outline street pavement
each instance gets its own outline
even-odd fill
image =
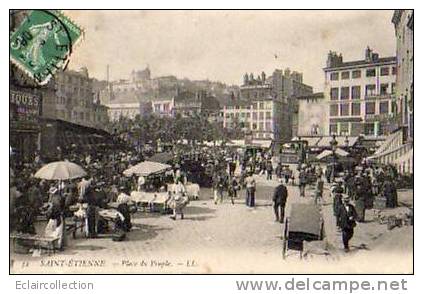
[[[249,208],[245,206],[245,191],[241,191],[234,206],[226,197],[224,203],[216,205],[213,202],[211,189],[201,189],[200,200],[191,202],[185,212],[185,219],[173,221],[169,216],[152,213],[137,213],[133,215],[134,229],[127,234],[127,240],[120,242],[114,242],[109,238],[85,239],[79,234],[75,240],[68,238],[68,246],[63,252],[50,256],[43,255],[30,257],[26,255],[12,254],[13,265],[12,272],[29,273],[33,272],[42,273],[336,273],[377,271],[371,264],[362,269],[351,256],[372,252],[374,244],[385,238],[385,243],[389,243],[385,227],[373,221],[363,224],[359,224],[352,242],[353,250],[348,256],[342,252],[341,236],[335,228],[330,197],[326,188],[322,213],[325,224],[325,239],[318,247],[326,247],[320,251],[312,250],[301,260],[297,251],[290,251],[286,259],[282,259],[282,239],[283,225],[275,222],[271,199],[274,187],[278,181],[268,181],[262,176],[257,176],[257,208]],[[288,215],[292,203],[313,201],[311,188],[306,191],[308,196],[304,198],[299,197],[298,187],[288,185],[289,196],[287,206]],[[398,234],[407,236],[405,247],[412,254],[412,227],[393,230],[396,238]],[[408,258],[403,267],[391,269],[405,271],[411,267]]]

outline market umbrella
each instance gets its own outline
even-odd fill
[[[126,176],[138,175],[139,176],[149,176],[149,175],[158,173],[163,172],[170,169],[172,167],[169,165],[156,162],[148,161],[144,161],[133,166],[124,171],[123,174]]]
[[[161,163],[167,163],[173,160],[173,156],[171,153],[167,152],[163,152],[161,153],[157,153],[152,156],[148,158],[149,161]]]
[[[35,173],[34,177],[42,179],[51,180],[65,180],[74,179],[82,177],[86,175],[86,173],[83,168],[76,164],[68,161],[56,161],[58,162],[53,162],[45,165],[41,168]]]

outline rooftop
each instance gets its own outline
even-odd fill
[[[365,67],[374,65],[385,64],[395,64],[396,62],[396,58],[397,57],[394,56],[390,57],[385,57],[379,58],[375,61],[360,60],[356,61],[344,62],[333,67],[325,67],[324,70],[327,71],[356,67]]]

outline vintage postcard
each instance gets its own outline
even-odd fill
[[[10,274],[21,274],[408,274],[413,273],[414,191],[414,10],[166,10],[10,10],[9,143],[9,220]]]

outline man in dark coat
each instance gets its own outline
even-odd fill
[[[346,195],[343,198],[343,203],[340,208],[340,212],[339,217],[340,221],[340,225],[342,232],[342,239],[344,247],[344,251],[347,252],[349,251],[349,242],[352,237],[353,237],[354,233],[354,227],[356,226],[356,222],[357,214],[354,206],[349,202],[351,198]]]
[[[275,221],[278,221],[282,223],[284,222],[285,208],[286,203],[288,195],[288,192],[286,186],[282,184],[282,179],[280,179],[280,182],[274,191],[273,198],[274,205]]]
[[[272,180],[273,167],[272,162],[271,160],[267,160],[266,164],[267,180]]]
[[[384,181],[383,183],[382,190],[383,195],[386,199],[386,207],[389,208],[394,208],[398,206],[398,200],[397,191],[395,185],[389,177],[387,177]]]
[[[340,229],[340,213],[342,205],[342,193],[335,192],[333,195],[333,211],[336,221],[336,225],[338,229],[339,231]]]
[[[365,220],[366,199],[368,192],[367,188],[366,188],[364,180],[363,179],[360,181],[358,181],[355,187],[355,192],[356,190],[355,197],[355,207],[357,214],[357,221],[360,222],[364,222]]]

